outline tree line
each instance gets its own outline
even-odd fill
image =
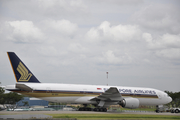
[[[23,100],[23,98],[24,96],[19,94],[15,92],[13,92],[5,93],[5,92],[4,88],[0,87],[0,104],[2,104],[4,106],[6,104],[10,105],[8,106],[7,107],[14,110],[15,106],[16,108],[16,103],[21,100]]]
[[[178,106],[180,109],[180,92],[174,92],[174,93],[169,91],[165,91],[172,99],[172,101],[166,105],[169,107],[177,108]]]

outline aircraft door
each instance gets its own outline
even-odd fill
[[[85,95],[87,90],[87,89],[85,87],[84,92]]]
[[[50,87],[47,87],[46,90],[46,95],[47,95],[52,92]]]
[[[83,88],[82,91],[79,92],[83,95],[85,95],[86,94],[86,90],[88,89]]]
[[[162,97],[162,95],[160,91],[158,94],[158,98],[161,99]]]
[[[83,94],[85,95],[87,90],[85,87],[83,90]]]

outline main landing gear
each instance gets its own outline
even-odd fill
[[[83,107],[79,108],[79,111],[92,111],[103,112],[107,112],[107,109],[105,108],[92,108],[86,107]]]
[[[95,106],[95,108],[91,108],[86,106],[88,105],[84,104],[84,107],[81,107],[77,110],[80,111],[92,111],[103,112],[107,112],[107,109],[103,107],[99,107]]]
[[[86,107],[81,107],[81,109],[80,107],[78,111],[92,111],[92,108]]]
[[[94,108],[93,111],[106,112],[107,112],[107,109],[105,108]]]

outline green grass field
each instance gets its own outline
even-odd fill
[[[157,109],[153,108],[155,109],[151,108],[138,108],[134,109],[122,108],[111,108],[114,109],[117,111],[131,110],[136,111],[144,111],[153,112]]]
[[[92,119],[90,120],[99,119],[114,120],[120,119],[127,120],[131,119],[134,120],[132,119],[136,120],[134,119],[138,120],[136,119],[141,120],[173,120],[177,119],[176,120],[180,119],[180,116],[166,115],[150,115],[134,114],[47,114],[54,117],[52,118],[75,118],[79,120],[85,120]]]

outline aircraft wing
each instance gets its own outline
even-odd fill
[[[116,87],[111,87],[103,93],[99,95],[99,96],[92,99],[90,100],[93,101],[99,100],[104,101],[113,102],[117,102],[123,99],[122,96]]]
[[[21,84],[17,83],[16,84],[16,88],[17,88],[27,91],[32,91],[33,89],[25,84],[19,83]]]

